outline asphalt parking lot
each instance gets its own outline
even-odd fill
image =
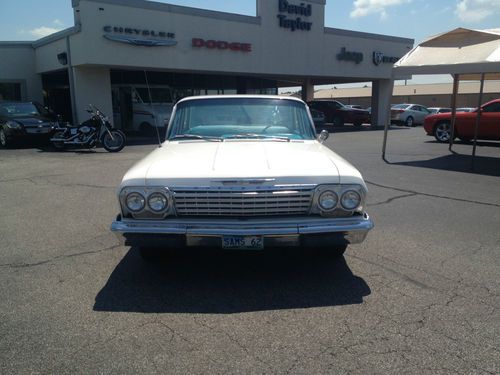
[[[297,255],[256,253],[198,253],[178,255],[153,265],[142,262],[136,249],[120,246],[108,227],[118,211],[114,191],[125,171],[156,145],[130,145],[116,155],[103,150],[52,152],[48,149],[28,146],[14,150],[0,150],[0,373],[357,373],[496,374],[500,372],[500,143],[481,141],[474,172],[470,170],[471,145],[457,144],[453,153],[424,135],[423,128],[395,128],[390,131],[386,163],[380,157],[383,131],[347,126],[330,137],[326,143],[360,169],[370,190],[367,210],[377,225],[364,243],[350,247],[343,260],[335,261]]]

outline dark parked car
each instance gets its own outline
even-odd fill
[[[36,102],[0,102],[0,147],[8,147],[16,140],[32,137],[40,138],[41,137],[48,138],[57,124],[57,116],[45,108],[40,104]]]
[[[325,116],[323,112],[310,108],[310,112],[315,126],[323,126],[325,123]]]
[[[345,107],[345,105],[335,100],[327,99],[318,99],[308,102],[309,107],[324,113],[327,123],[333,123],[334,126],[342,126],[346,123],[351,123],[356,126],[360,126],[364,123],[370,123],[370,113],[366,110]]]
[[[500,98],[486,103],[480,107],[481,114],[478,129],[478,139],[493,140],[500,140]],[[443,113],[427,116],[425,119],[424,128],[428,136],[434,136],[438,142],[449,142],[451,134],[451,113]],[[456,112],[454,136],[464,141],[469,141],[474,138],[475,125],[477,116],[477,108],[472,112]]]

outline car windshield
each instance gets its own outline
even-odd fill
[[[0,115],[4,116],[13,117],[20,117],[33,116],[48,115],[48,112],[42,107],[38,105],[31,103],[0,103]]]
[[[315,132],[305,105],[300,102],[292,100],[265,98],[215,98],[211,99],[190,100],[178,103],[168,134],[168,139],[212,139],[217,138],[221,140],[230,139],[269,139],[278,141],[289,140],[315,139]]]
[[[393,105],[392,108],[395,109],[405,109],[409,107],[409,104],[396,104],[398,105]]]

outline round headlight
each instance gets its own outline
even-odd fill
[[[360,194],[356,191],[352,190],[346,190],[348,191],[344,192],[341,198],[341,204],[344,209],[349,210],[353,210],[357,208],[361,203],[361,198]]]
[[[168,204],[167,198],[162,194],[160,193],[154,193],[149,196],[148,201],[148,205],[151,210],[157,212],[163,211],[167,206]]]
[[[126,200],[126,205],[129,210],[135,212],[139,211],[143,209],[145,205],[145,199],[141,194],[137,193],[131,193],[127,195]]]
[[[329,211],[335,209],[335,206],[336,208],[338,202],[338,198],[337,194],[331,191],[325,191],[319,196],[318,203],[321,209],[325,211]]]

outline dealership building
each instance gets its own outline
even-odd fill
[[[153,101],[149,88],[168,88],[172,94],[172,101],[190,95],[225,94],[277,94],[280,87],[302,87],[303,100],[313,99],[315,85],[363,82],[370,81],[372,89],[371,101],[373,124],[384,125],[388,120],[388,110],[393,90],[392,64],[413,47],[413,40],[404,38],[325,27],[325,0],[256,0],[256,16],[251,16],[213,11],[141,0],[72,0],[75,26],[33,42],[0,42],[0,100],[35,100],[43,103],[73,122],[80,122],[89,117],[84,108],[91,103],[102,109],[105,114],[115,113],[115,126],[130,130],[137,111],[134,105],[137,101]]]

